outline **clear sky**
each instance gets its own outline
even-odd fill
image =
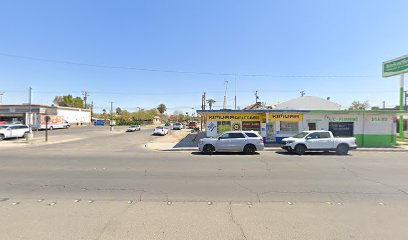
[[[255,102],[254,91],[258,89],[261,102],[273,103],[297,97],[303,89],[309,95],[329,98],[347,108],[353,100],[369,100],[371,105],[381,105],[384,100],[387,106],[398,105],[399,77],[382,79],[381,74],[382,62],[408,53],[408,1],[351,0],[231,1],[210,0],[204,1],[179,0],[165,1],[84,1],[80,0],[60,1],[26,1],[14,0],[0,2],[0,91],[4,92],[3,103],[8,104],[28,102],[28,87],[33,87],[33,103],[50,104],[55,95],[72,94],[79,97],[84,89],[90,92],[89,101],[93,101],[98,111],[109,106],[109,102],[132,111],[138,106],[146,108],[155,107],[160,103],[166,103],[171,114],[174,110],[190,110],[201,106],[201,93],[207,91],[207,97],[217,100],[216,106],[221,107],[225,87],[224,80],[228,81],[227,105],[232,106],[235,89],[237,94],[237,104],[242,107]],[[56,60],[61,62],[40,61],[35,59]],[[62,62],[83,63],[85,65],[62,63]],[[171,71],[145,71],[141,69]],[[29,58],[13,57],[9,55],[23,56]]]

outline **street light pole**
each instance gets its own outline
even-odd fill
[[[110,118],[110,131],[113,131],[113,103],[111,100],[110,104],[111,102],[111,106],[110,115],[111,115]]]

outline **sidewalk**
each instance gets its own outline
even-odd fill
[[[161,138],[160,141],[155,142],[151,142],[145,145],[148,148],[152,150],[163,151],[198,151],[197,143],[200,139],[205,137],[205,132],[193,133],[183,131],[182,134],[179,134],[178,137],[168,138]],[[369,152],[408,152],[408,142],[398,142],[398,145],[394,147],[361,147],[352,151]],[[265,144],[265,147],[264,151],[283,151],[279,144]],[[179,142],[174,141],[179,138]],[[171,139],[170,141],[167,139]]]

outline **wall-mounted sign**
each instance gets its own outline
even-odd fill
[[[233,130],[237,131],[241,130],[241,126],[239,122],[234,122],[232,125]]]
[[[299,113],[269,113],[269,122],[280,121],[284,121],[295,122],[302,121],[303,119],[303,114]]]
[[[251,120],[258,121],[261,119],[260,115],[246,114],[209,114],[208,116],[208,120],[219,120],[223,121],[230,120]]]

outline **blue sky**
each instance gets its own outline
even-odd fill
[[[258,89],[261,102],[271,103],[298,97],[303,89],[309,95],[328,97],[346,107],[354,100],[369,100],[372,105],[381,105],[384,100],[387,106],[398,105],[399,78],[395,77],[383,79],[380,74],[382,62],[408,53],[408,33],[406,29],[408,1],[351,0],[267,1],[109,1],[15,1],[0,2],[0,91],[5,92],[3,102],[7,104],[28,102],[28,87],[33,87],[33,103],[50,104],[55,95],[71,94],[80,96],[83,90],[89,91],[97,111],[109,107],[109,102],[113,101],[114,105],[134,110],[138,107],[151,108],[165,102],[171,114],[174,110],[190,111],[201,106],[201,92],[207,91],[207,97],[217,100],[216,106],[222,106],[224,81],[229,80],[227,99],[231,107],[236,88],[238,106],[247,106],[255,101],[254,92]],[[7,56],[14,55],[95,65],[128,67],[132,69],[101,67],[57,63]],[[178,71],[194,73],[182,73],[142,71],[135,68]],[[352,76],[348,77],[333,77],[329,76]]]

